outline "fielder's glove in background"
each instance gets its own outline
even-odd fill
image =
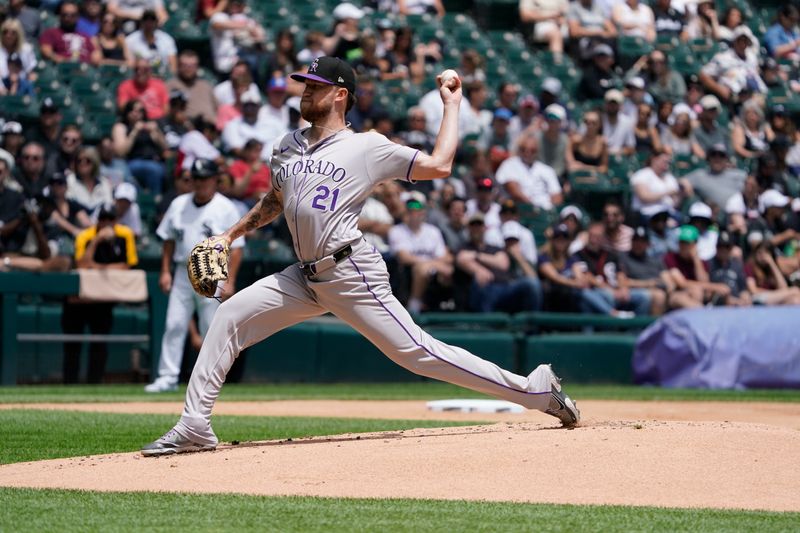
[[[228,268],[229,245],[225,239],[214,236],[200,242],[191,250],[187,264],[188,275],[193,288],[198,294],[210,298],[215,297],[218,282],[226,280],[228,276]]]

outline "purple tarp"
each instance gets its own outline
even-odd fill
[[[740,389],[751,388],[800,388],[800,306],[786,307],[716,308],[704,308],[674,312],[664,316],[645,330],[638,339],[633,358],[634,377],[637,383],[676,388]]]

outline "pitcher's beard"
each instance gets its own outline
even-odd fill
[[[301,117],[308,122],[312,124],[319,122],[326,118],[330,112],[330,108],[325,107],[319,103],[310,102],[304,103],[301,99]]]

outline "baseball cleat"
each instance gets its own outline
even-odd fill
[[[153,442],[144,446],[141,450],[142,455],[147,456],[158,456],[205,451],[210,451],[215,449],[217,445],[206,445],[197,443],[178,434],[173,428],[161,437]]]
[[[552,370],[548,364],[547,366],[551,375],[551,385],[550,402],[548,407],[544,412],[561,420],[563,426],[571,426],[577,424],[580,420],[580,413],[575,402],[568,396],[562,392],[560,382],[561,381]]]

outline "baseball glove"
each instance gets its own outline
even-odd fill
[[[202,241],[192,248],[187,264],[188,275],[193,288],[198,294],[210,298],[215,297],[218,282],[228,278],[228,268],[229,245],[224,238],[213,236]]]

